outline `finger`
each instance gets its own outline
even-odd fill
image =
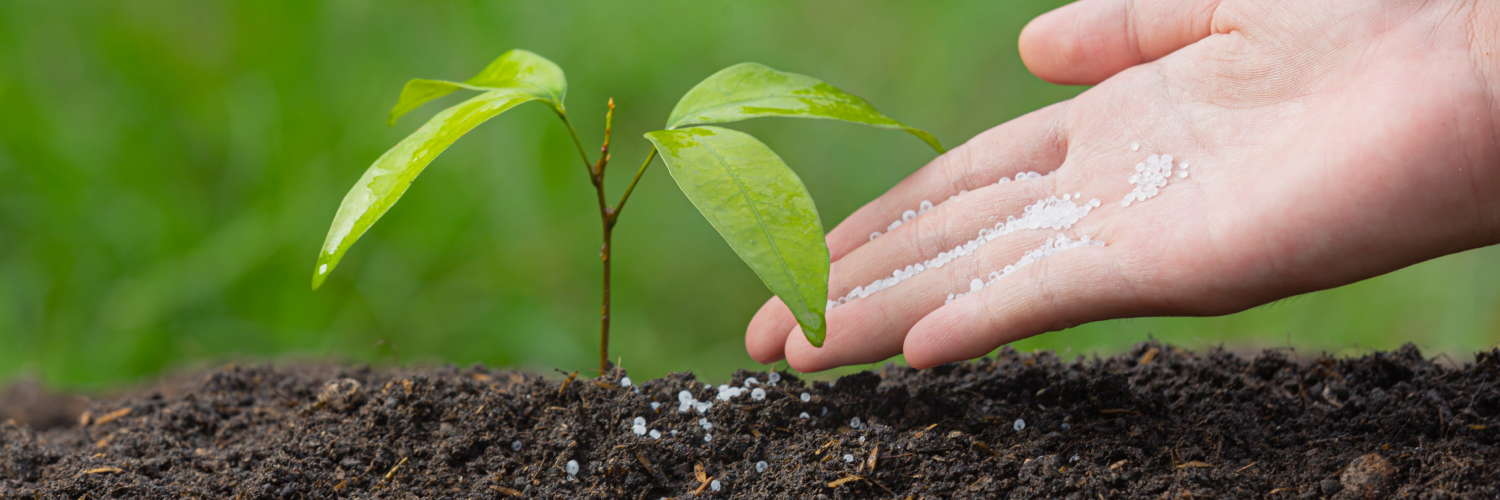
[[[902,348],[908,363],[915,368],[927,368],[948,362],[980,357],[1006,343],[1050,331],[1054,331],[1093,321],[1148,314],[1157,308],[1138,293],[1137,289],[1117,272],[1116,248],[1087,246],[1058,253],[1021,269],[973,294],[957,300],[923,318],[910,329]]]
[[[785,352],[787,361],[799,371],[810,372],[848,365],[876,362],[900,353],[908,330],[925,316],[943,306],[947,296],[958,288],[956,283],[963,283],[966,291],[973,276],[983,276],[995,269],[1002,269],[1055,233],[1047,231],[1027,231],[1008,235],[979,248],[973,255],[955,260],[941,267],[913,276],[893,287],[829,310],[827,335],[821,348],[812,347],[794,324],[786,339]]]
[[[785,341],[789,330],[797,326],[795,318],[779,297],[772,296],[757,312],[748,325],[746,335],[746,348],[751,357],[761,364],[770,364],[783,358]]]
[[[1038,77],[1053,83],[1072,85],[1089,85],[1096,84],[1129,67],[1155,60],[1209,36],[1214,30],[1213,19],[1221,0],[1081,0],[1038,17],[1023,28],[1018,47],[1024,63]]]
[[[917,211],[925,200],[937,205],[962,191],[972,191],[994,183],[1002,177],[1013,178],[1020,172],[1048,173],[1060,166],[1066,156],[1066,139],[1062,123],[1067,102],[1052,105],[991,128],[934,160],[902,181],[888,192],[859,209],[830,231],[827,238],[832,260],[838,261],[855,249],[872,241],[872,233],[889,233],[891,224],[902,219],[904,211]]]

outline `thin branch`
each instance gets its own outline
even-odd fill
[[[594,177],[592,162],[589,158],[583,147],[580,139],[571,121],[565,112],[557,111],[558,116],[562,119],[568,131],[577,150],[581,157],[585,167],[591,179]]]
[[[606,167],[610,159],[609,148],[611,139],[612,125],[612,120],[615,108],[612,97],[607,102],[608,110],[606,116],[606,123],[603,144],[601,148],[601,157],[597,165],[594,170],[594,176],[599,178],[602,182]]]
[[[654,145],[647,158],[643,163],[629,185],[619,201],[614,208],[610,223],[613,224],[618,218],[620,212],[644,173],[658,153]]]

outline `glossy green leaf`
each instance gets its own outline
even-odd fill
[[[653,142],[680,188],[733,249],[790,309],[813,345],[821,346],[826,330],[825,316],[830,258],[821,221],[813,201],[802,181],[769,147],[746,133],[714,127],[693,127],[652,132],[645,136]]]
[[[671,113],[667,123],[668,130],[698,124],[725,123],[760,117],[777,116],[839,120],[882,128],[903,130],[921,139],[940,153],[946,152],[937,139],[928,132],[907,126],[878,112],[866,101],[812,77],[779,71],[757,63],[741,63],[724,69],[704,80],[684,95]]]
[[[513,87],[491,90],[442,111],[375,161],[367,170],[343,199],[318,256],[312,283],[314,289],[318,288],[333,270],[349,247],[397,201],[429,163],[469,130],[495,116],[522,103],[535,100],[547,100],[549,96],[537,94],[529,87]]]
[[[562,111],[567,86],[564,74],[558,66],[549,60],[529,51],[514,49],[503,54],[475,76],[464,82],[455,82],[442,80],[414,79],[408,82],[403,89],[397,103],[389,114],[388,123],[393,124],[401,116],[434,99],[439,98],[461,89],[485,91],[507,88],[524,88],[558,111]]]

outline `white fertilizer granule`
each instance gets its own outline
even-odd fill
[[[653,439],[660,439],[661,435],[662,435],[659,430],[652,429],[649,433],[650,437]]]
[[[572,476],[576,476],[580,469],[578,462],[575,460],[569,460],[566,465],[566,471],[568,475]]]
[[[1003,270],[990,273],[988,282],[975,279],[971,281],[967,292],[951,294],[945,301],[945,305],[993,284],[1005,276],[1049,256],[1063,251],[1086,246],[1106,246],[1104,241],[1091,239],[1086,235],[1077,240],[1072,240],[1060,234],[1056,237],[1050,238],[1041,246],[1028,252],[1014,264],[1006,266]]]
[[[764,461],[760,461],[755,464],[755,468],[757,473],[762,473],[766,471],[769,466],[767,462]]]
[[[660,409],[661,403],[652,401],[650,404],[654,412],[655,411]]]
[[[719,480],[712,480],[710,483],[710,489],[716,492],[721,490],[721,484]]]
[[[806,412],[801,412],[799,416],[800,419],[806,419],[810,418],[810,415]]]
[[[903,224],[924,213],[934,208],[934,204],[928,200],[923,200],[919,205],[917,210],[906,210],[902,215],[900,219],[893,222],[886,227],[886,233],[899,227]],[[1016,174],[1015,181],[1019,181],[1040,178],[1044,175],[1036,172],[1023,172]],[[1012,179],[1008,177],[1003,177],[995,183],[997,185],[1012,182]],[[882,235],[880,231],[871,232],[869,239],[872,241]],[[968,190],[961,190],[960,195],[967,194]],[[949,197],[950,200],[958,196]]]
[[[800,397],[801,401],[806,402],[810,402],[811,398],[810,394],[805,392],[800,394]]]
[[[514,440],[511,445],[511,449],[514,451],[518,451],[522,449],[523,445],[520,440]]]
[[[854,458],[852,454],[844,454],[843,459],[846,463],[849,462],[853,462]]]
[[[706,442],[711,442],[712,436],[710,435],[705,435],[704,440]]]
[[[751,391],[751,399],[755,401],[760,401],[765,399],[766,393],[764,389],[760,388],[756,388]]]
[[[1148,157],[1146,161],[1135,166],[1136,173],[1128,179],[1129,183],[1134,184],[1135,188],[1121,201],[1121,206],[1126,207],[1130,206],[1133,202],[1146,200],[1158,194],[1160,189],[1166,186],[1172,174],[1173,164],[1173,155],[1159,155],[1153,154]],[[1182,178],[1186,178],[1186,170],[1180,173]]]
[[[770,372],[767,376],[768,383],[773,386],[777,384],[780,380],[781,376],[778,372]]]
[[[996,223],[994,227],[981,229],[975,239],[926,261],[895,270],[890,277],[883,278],[861,287],[857,287],[841,299],[828,301],[827,308],[831,309],[888,288],[927,270],[938,268],[960,257],[971,255],[980,247],[1005,235],[1019,231],[1035,229],[1065,229],[1070,227],[1101,203],[1096,199],[1080,204],[1081,198],[1075,198],[1071,192],[1060,197],[1052,196],[1026,207],[1021,217],[1008,217],[1006,221]]]
[[[623,377],[620,381],[620,385],[623,387],[631,387],[633,384],[630,378],[628,377]]]
[[[1140,148],[1138,142],[1131,142],[1129,146],[1131,151],[1136,151]]]
[[[858,430],[863,428],[863,423],[859,417],[853,417],[849,424],[850,428]]]
[[[1013,429],[1016,431],[1021,431],[1025,429],[1026,425],[1025,421],[1022,419],[1017,419],[1013,424]]]
[[[754,385],[759,385],[759,380],[753,377],[746,378],[744,383],[746,387]]]

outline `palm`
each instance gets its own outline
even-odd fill
[[[1005,342],[1089,321],[1142,315],[1230,313],[1290,295],[1349,283],[1438,256],[1500,241],[1500,212],[1484,195],[1500,193],[1491,92],[1476,66],[1467,18],[1450,6],[1408,2],[1227,0],[1197,19],[1177,20],[1184,30],[1170,30],[1176,12],[1149,18],[1151,7],[1182,9],[1138,0],[1132,13],[1159,25],[1134,24],[1135,30],[1161,29],[1156,39],[1137,34],[1125,55],[1106,37],[1064,39],[1067,22],[1084,31],[1112,0],[1090,0],[1038,21],[1023,39],[1023,54],[1042,77],[1074,84],[1110,78],[1078,97],[989,130],[930,165],[842,222],[828,237],[835,261],[829,290],[836,296],[974,238],[975,233],[1043,198],[1075,192],[1103,203],[1068,229],[1011,232],[962,258],[830,311],[828,339],[821,350],[808,345],[778,301],[767,303],[747,331],[747,347],[762,362],[784,356],[800,371],[875,361],[903,352],[915,367],[982,355]],[[1109,246],[1079,248],[1051,256],[945,306],[947,293],[969,291],[968,283],[1003,268],[1056,235],[1103,239]],[[1122,208],[1135,165],[1156,152],[1190,163],[1188,178],[1175,175],[1156,197]],[[964,189],[972,190],[872,241],[868,236],[923,200],[944,200]],[[996,185],[994,180],[1026,171],[1052,172],[1044,178]],[[1027,53],[1028,37],[1050,44]]]

